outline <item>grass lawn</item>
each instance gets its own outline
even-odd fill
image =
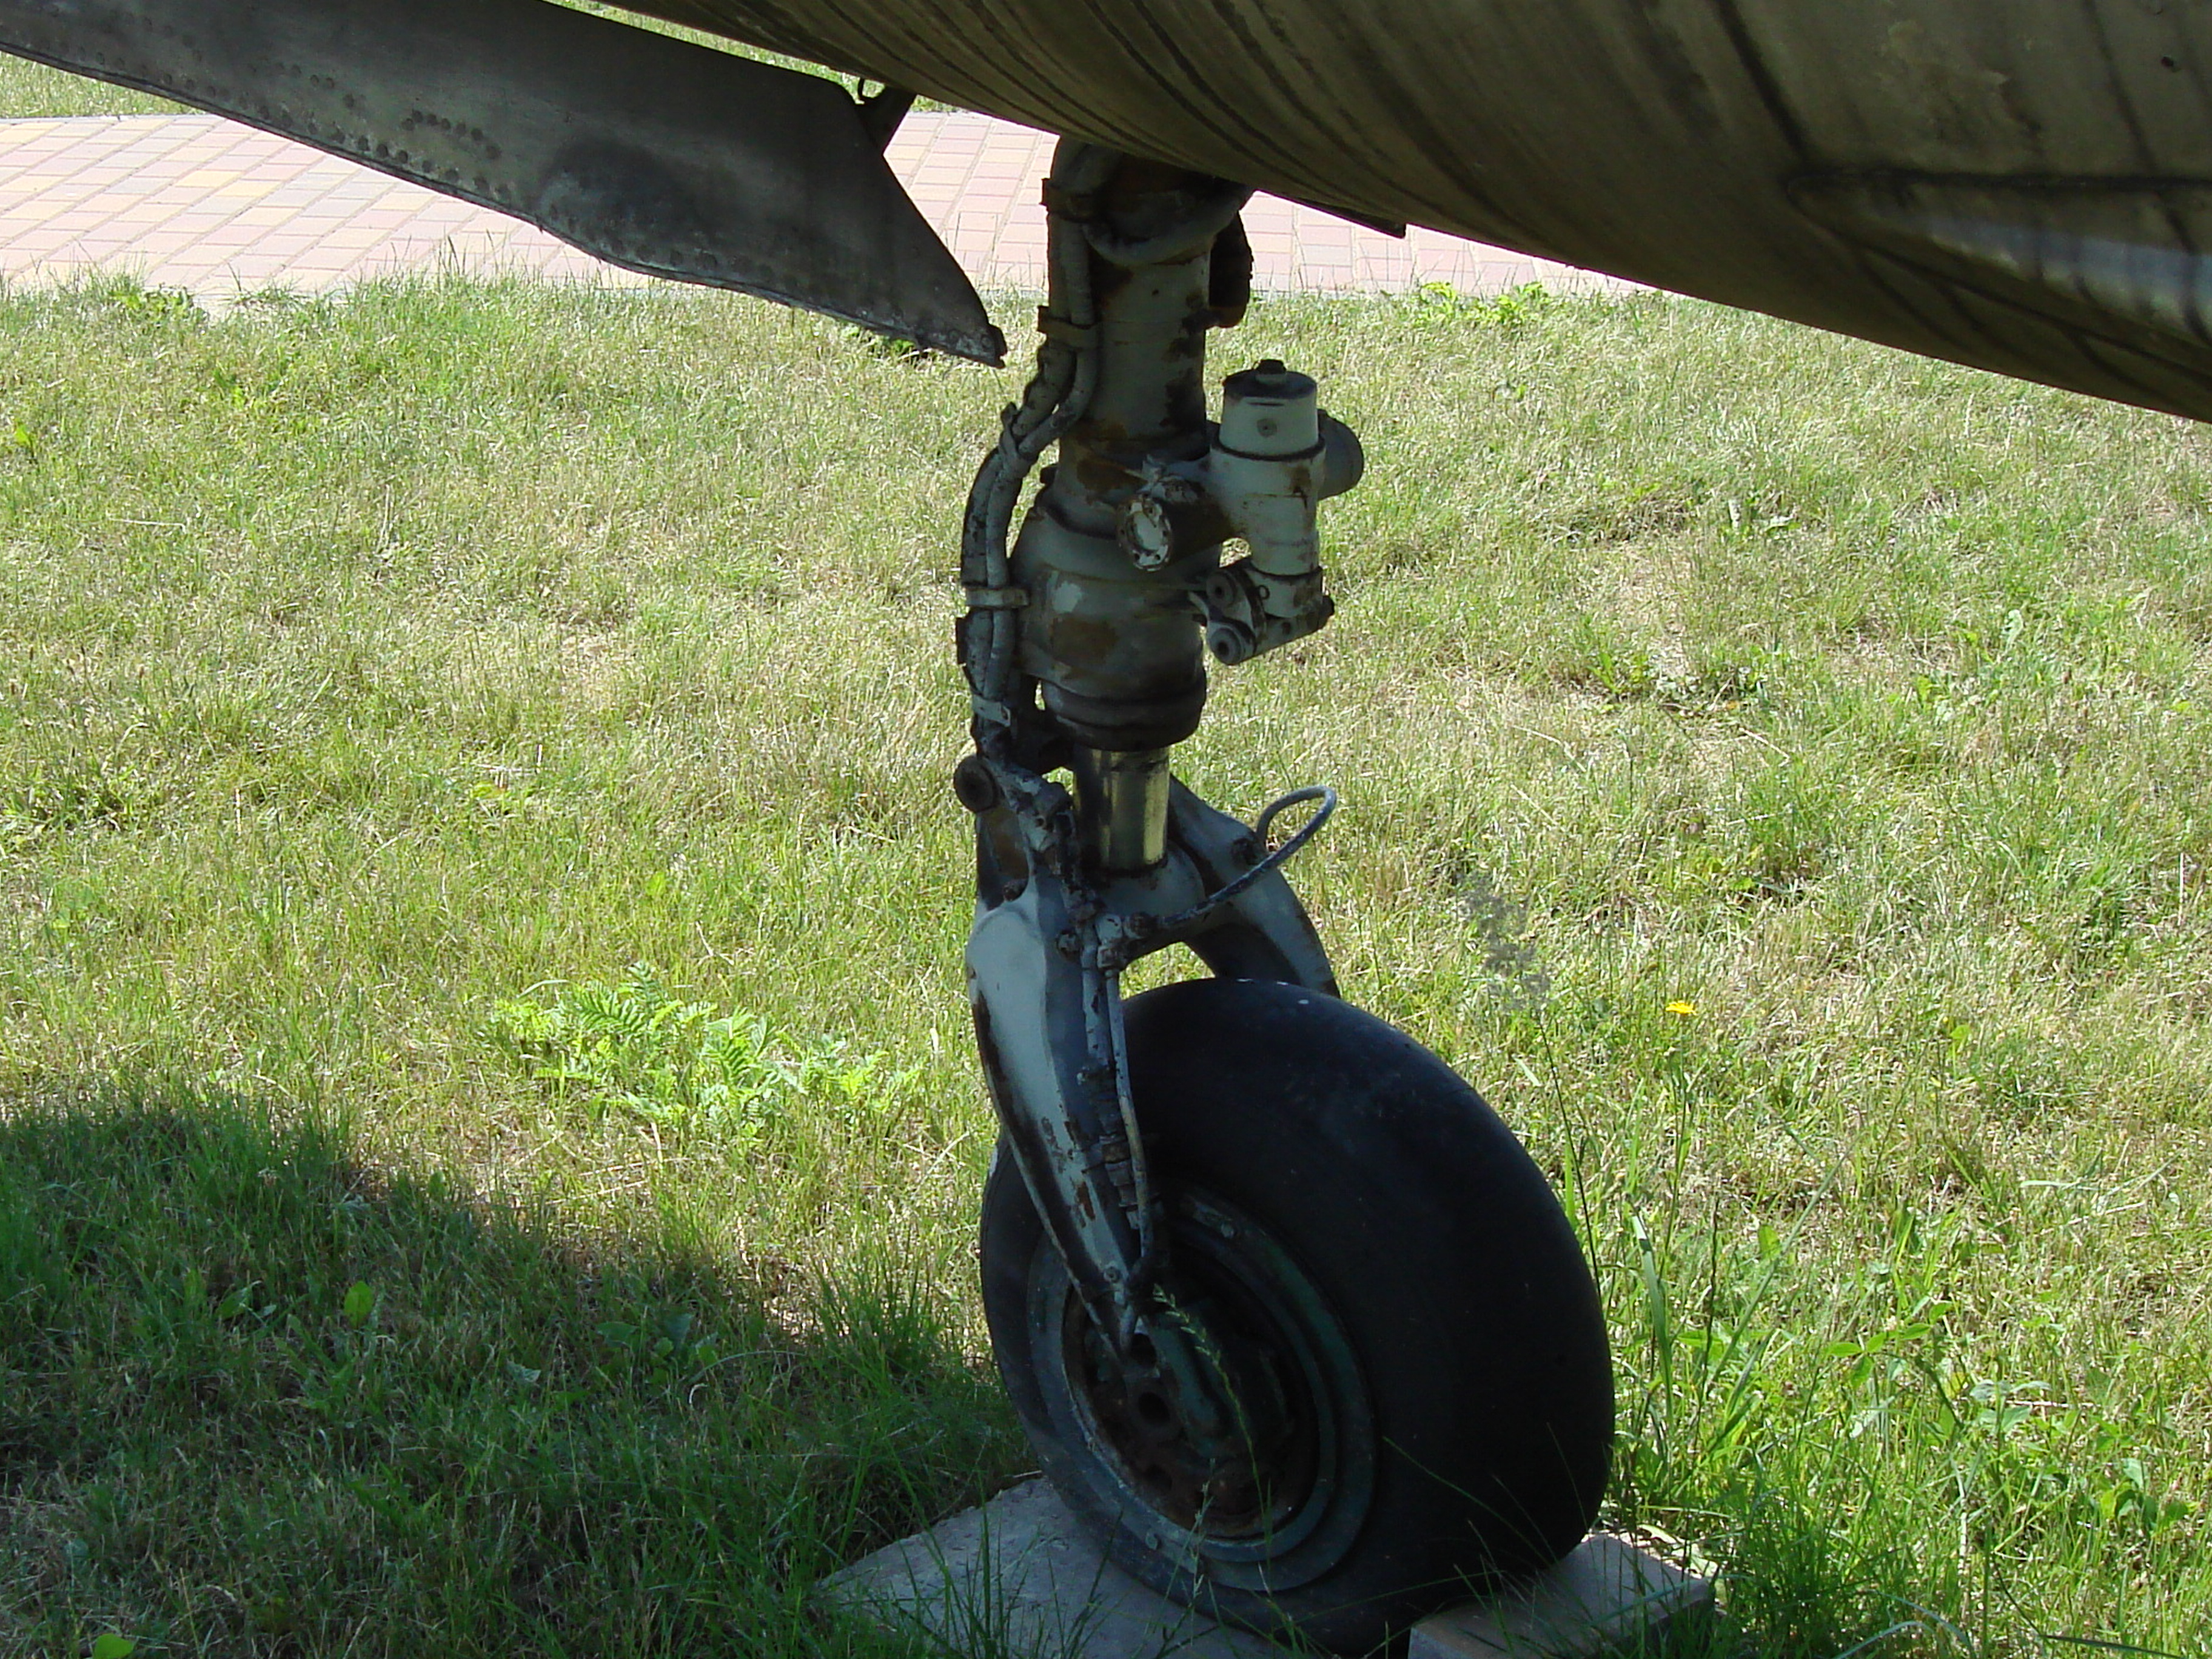
[[[102,115],[182,112],[184,106],[157,97],[58,70],[24,58],[0,53],[0,118],[48,118]]]
[[[991,1133],[965,1032],[966,822],[945,787],[964,716],[949,648],[958,500],[1016,374],[892,356],[842,328],[720,295],[434,284],[202,313],[125,284],[0,303],[0,1650],[71,1656],[115,1633],[149,1654],[862,1654],[896,1650],[805,1612],[820,1572],[994,1490],[1028,1466],[989,1378],[974,1299],[970,1218]],[[1352,995],[1432,1044],[1480,1085],[1568,1192],[1611,1307],[1623,1405],[1613,1521],[1684,1540],[1719,1569],[1743,1655],[2205,1653],[2212,1617],[2212,441],[2199,430],[1686,302],[1278,302],[1223,342],[1224,366],[1285,356],[1368,440],[1369,480],[1328,514],[1340,614],[1312,643],[1216,678],[1215,714],[1186,758],[1200,789],[1247,813],[1291,784],[1334,781],[1346,808],[1298,869]]]

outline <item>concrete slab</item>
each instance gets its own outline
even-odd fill
[[[1215,1623],[1162,1598],[1109,1561],[1045,1481],[1034,1479],[928,1531],[890,1546],[823,1581],[823,1601],[921,1632],[951,1654],[992,1659],[1288,1659],[1293,1650]],[[1655,1634],[1670,1620],[1711,1606],[1711,1582],[1686,1574],[1620,1538],[1595,1534],[1551,1573],[1506,1596],[1470,1602],[1425,1622],[1412,1634],[1405,1659],[1594,1659],[1613,1647]]]
[[[1285,1650],[1255,1635],[1229,1629],[1164,1600],[1110,1563],[1042,1479],[1024,1483],[924,1533],[888,1547],[823,1581],[819,1593],[824,1601],[922,1631],[955,1654],[1012,1659],[1282,1659]]]
[[[1561,1564],[1529,1584],[1505,1595],[1464,1604],[1425,1621],[1412,1633],[1405,1659],[1589,1659],[1655,1638],[1674,1620],[1709,1613],[1713,1601],[1712,1580],[1688,1574],[1620,1537],[1595,1533]]]

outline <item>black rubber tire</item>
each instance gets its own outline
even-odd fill
[[[1299,1351],[1348,1342],[1352,1372],[1313,1371],[1314,1410],[1370,1419],[1334,1424],[1337,1472],[1316,1504],[1334,1504],[1277,1582],[1270,1563],[1222,1570],[1161,1546],[1158,1517],[1129,1503],[1127,1470],[1072,1407],[1066,1339],[1048,1338],[1066,1281],[1011,1157],[997,1158],[985,1193],[981,1255],[985,1306],[1004,1382],[1048,1478],[1119,1563],[1156,1589],[1229,1621],[1359,1653],[1468,1593],[1553,1564],[1577,1545],[1593,1520],[1607,1477],[1614,1401],[1602,1311],[1575,1236],[1542,1173],[1480,1097],[1437,1057],[1384,1023],[1329,996],[1264,981],[1197,980],[1133,998],[1126,1010],[1133,1090],[1152,1176],[1171,1213],[1232,1215],[1262,1231],[1275,1254],[1254,1243],[1250,1276],[1301,1276],[1320,1303]],[[1220,1271],[1179,1245],[1194,1273]]]

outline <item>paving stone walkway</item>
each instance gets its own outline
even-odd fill
[[[272,288],[316,293],[377,276],[440,266],[635,286],[649,280],[599,261],[535,228],[282,138],[208,115],[0,120],[0,279],[49,282],[94,270],[128,271],[152,286],[186,290],[213,304]],[[1054,143],[1049,136],[975,114],[914,113],[890,144],[889,161],[981,289],[1041,291],[1045,228],[1037,193]],[[1494,294],[1531,281],[1569,290],[1616,290],[1632,284],[1425,230],[1396,240],[1267,196],[1247,210],[1258,289],[1266,292],[1379,292],[1440,283],[1467,294]]]

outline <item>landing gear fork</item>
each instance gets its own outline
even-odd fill
[[[955,789],[978,819],[978,908],[966,959],[978,1041],[1007,1146],[1073,1280],[1117,1351],[1140,1339],[1170,1358],[1196,1397],[1211,1393],[1188,1336],[1147,1313],[1160,1266],[1163,1231],[1130,1097],[1119,978],[1130,962],[1173,944],[1187,945],[1217,975],[1274,980],[1334,995],[1336,984],[1321,942],[1281,870],[1335,805],[1328,790],[1294,791],[1252,828],[1212,808],[1172,777],[1171,748],[1196,731],[1207,689],[1204,653],[1234,665],[1315,632],[1332,614],[1318,552],[1317,504],[1357,483],[1364,463],[1356,437],[1318,408],[1315,382],[1271,361],[1227,379],[1218,423],[1206,418],[1206,335],[1240,319],[1249,296],[1250,257],[1240,222],[1245,188],[1064,142],[1047,185],[1051,281],[1036,374],[978,474],[965,520],[961,655],[972,696],[975,752],[960,765]],[[1051,443],[1060,447],[1009,553],[1007,524],[1025,476]],[[1265,844],[1277,815],[1310,802],[1307,823],[1276,852]],[[1249,550],[1230,562],[1224,544],[1234,538]]]

